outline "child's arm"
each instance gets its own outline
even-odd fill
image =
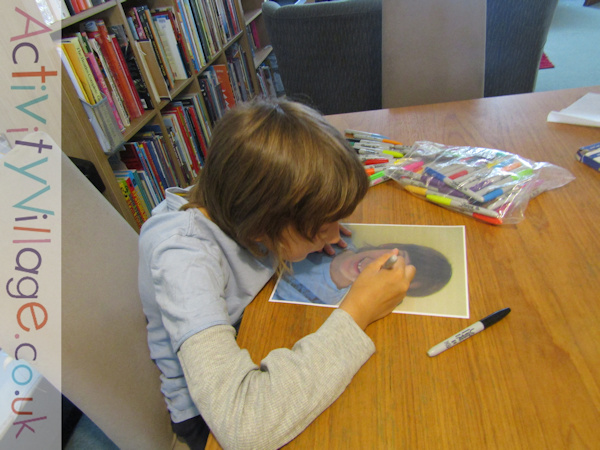
[[[350,290],[339,307],[348,312],[363,330],[370,324],[388,315],[403,299],[416,272],[415,266],[407,265],[401,256],[391,269],[382,269],[383,265],[392,254],[397,254],[398,250],[394,251],[381,256],[366,267],[354,282]]]
[[[341,394],[354,375],[375,351],[373,343],[360,329],[351,317],[342,310],[335,310],[318,331],[298,341],[292,349],[278,349],[271,352],[258,366],[254,364],[246,350],[241,350],[235,340],[235,332],[231,326],[215,326],[196,334],[185,341],[178,354],[182,364],[191,395],[214,435],[224,448],[249,448],[274,449],[282,446],[294,438]]]

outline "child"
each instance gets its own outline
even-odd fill
[[[274,299],[295,302],[304,302],[328,305],[336,305],[348,291],[350,286],[366,266],[381,255],[388,254],[391,249],[397,249],[407,264],[413,265],[417,270],[406,295],[410,297],[426,297],[439,291],[449,282],[452,275],[452,268],[447,258],[440,252],[430,247],[419,245],[397,243],[363,247],[357,250],[350,240],[350,246],[331,258],[322,254],[310,254],[305,260],[292,264],[292,273],[284,273],[277,285]]]
[[[374,260],[360,275],[339,308],[335,309],[318,331],[298,341],[293,348],[273,351],[258,365],[254,364],[246,351],[239,348],[234,338],[244,309],[277,270],[285,270],[286,262],[300,261],[309,254],[341,241],[338,220],[351,214],[366,193],[369,186],[365,171],[343,137],[314,110],[291,101],[245,103],[228,112],[215,127],[206,163],[195,186],[191,190],[171,189],[140,232],[139,288],[146,318],[151,355],[161,371],[162,388],[175,430],[193,448],[203,448],[208,432],[204,420],[224,448],[278,448],[296,436],[341,394],[353,376],[376,349],[363,330],[371,323],[388,315],[403,298],[416,271],[401,258],[391,270],[379,270],[395,249]]]

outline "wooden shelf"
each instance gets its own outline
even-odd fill
[[[144,111],[141,117],[131,120],[130,125],[122,132],[125,142],[132,140],[147,124],[159,124],[164,131],[163,136],[166,132],[162,115],[166,107],[182,93],[200,93],[199,79],[211,64],[227,64],[226,52],[237,42],[247,57],[247,63],[254,92],[260,92],[260,86],[256,73],[256,67],[266,59],[272,50],[265,32],[261,31],[260,39],[263,46],[255,52],[255,59],[251,58],[251,46],[247,26],[253,22],[264,31],[264,27],[261,8],[262,0],[241,0],[232,2],[235,6],[235,12],[241,31],[234,36],[196,73],[184,80],[177,80],[173,89],[169,93],[172,100],[154,99],[152,109]],[[89,160],[95,165],[106,187],[105,196],[135,229],[139,229],[121,191],[111,167],[109,156],[104,153],[101,147],[68,75],[64,74],[63,79],[63,93],[65,97],[63,104],[63,149],[66,154]],[[123,25],[130,41],[133,39],[125,11],[132,7],[146,4],[143,0],[125,2],[125,0],[111,0],[94,7],[54,24],[52,38],[57,41],[61,39],[63,34],[79,31],[79,24],[91,19],[102,18],[110,25]],[[147,0],[147,4],[151,9],[161,7],[176,7],[176,0]],[[138,63],[143,78],[146,84],[152,75],[146,72],[144,67]],[[181,168],[177,167],[174,173],[181,184],[184,179]],[[167,142],[168,152],[173,152],[170,142]],[[135,57],[141,57],[134,48]]]
[[[266,45],[266,46],[256,51],[254,57],[254,63],[255,67],[257,67],[264,62],[269,55],[272,51],[272,46],[270,45]]]

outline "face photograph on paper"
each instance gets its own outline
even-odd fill
[[[340,303],[354,281],[368,264],[393,249],[399,249],[398,255],[404,258],[407,264],[415,265],[416,274],[404,300],[394,311],[398,313],[469,318],[464,226],[428,226],[344,224],[352,232],[352,236],[343,238],[348,245],[345,249],[337,248],[334,257],[321,252],[310,254],[305,260],[291,264],[291,272],[283,273],[278,280],[270,301],[334,307]]]

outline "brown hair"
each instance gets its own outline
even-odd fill
[[[350,215],[368,191],[369,183],[364,168],[342,135],[316,111],[304,105],[284,100],[265,101],[261,100],[242,104],[227,112],[215,127],[205,163],[197,182],[190,192],[185,208],[202,207],[206,209],[212,221],[237,242],[257,256],[261,255],[261,249],[256,240],[265,237],[274,245],[276,259],[281,263],[282,233],[290,224],[305,238],[313,240],[322,226]]]

